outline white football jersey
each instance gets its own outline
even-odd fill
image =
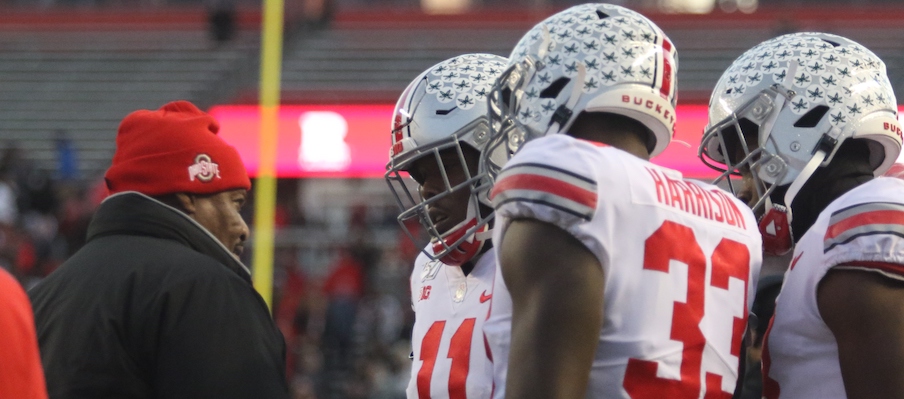
[[[413,355],[411,377],[407,390],[407,398],[412,399],[442,398],[459,399],[489,399],[492,393],[492,364],[486,349],[483,327],[489,311],[495,267],[495,257],[488,251],[479,258],[471,272],[465,277],[460,267],[446,265],[438,260],[430,260],[423,252],[417,257],[410,281],[412,305],[415,313],[415,322],[412,334]]]
[[[880,177],[854,188],[831,203],[796,244],[791,264],[786,273],[782,289],[776,301],[776,309],[764,342],[763,362],[764,372],[764,398],[825,399],[846,398],[838,357],[837,343],[831,331],[821,317],[817,302],[817,286],[830,269],[855,269],[878,273],[889,278],[904,280],[904,180],[886,177]]]
[[[579,239],[599,260],[604,272],[604,317],[586,398],[730,398],[738,378],[739,352],[761,262],[761,240],[753,214],[743,203],[714,185],[683,179],[679,172],[660,167],[615,148],[562,135],[552,135],[529,141],[509,162],[498,177],[491,195],[496,209],[494,242],[500,242],[512,218],[532,218],[555,224]],[[496,390],[494,398],[504,397],[511,319],[511,299],[501,273],[497,270],[490,318],[485,328],[494,361]]]

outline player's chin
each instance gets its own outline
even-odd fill
[[[444,214],[438,214],[434,215],[430,215],[431,224],[433,225],[437,232],[441,233],[446,231],[449,226],[449,218]]]
[[[457,219],[447,218],[442,221],[436,225],[437,232],[444,236],[452,232],[456,229],[463,219],[461,220]]]

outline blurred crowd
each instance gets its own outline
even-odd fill
[[[381,248],[366,239],[374,231],[386,227],[365,222],[365,215],[356,212],[351,219],[346,242],[336,243],[335,254],[325,275],[307,275],[299,259],[299,251],[294,248],[278,248],[274,256],[275,270],[273,317],[286,339],[288,382],[295,398],[345,398],[378,399],[403,398],[410,374],[410,332],[415,318],[410,306],[408,282],[411,262],[418,253],[400,231],[397,247]],[[277,211],[277,226],[286,227],[288,221],[279,216],[289,213],[283,205]]]
[[[294,398],[315,399],[345,398],[354,399],[384,399],[403,398],[410,374],[410,333],[415,318],[410,306],[408,280],[411,262],[418,252],[392,218],[368,216],[364,207],[352,210],[348,223],[347,240],[336,244],[325,274],[307,274],[296,247],[278,248],[275,254],[274,317],[287,342],[287,375]],[[277,229],[309,224],[292,213],[290,201],[281,201],[277,208]],[[398,236],[392,247],[380,247],[368,238],[388,228],[393,226]]]
[[[8,270],[28,288],[47,275],[84,244],[87,225],[94,210],[103,197],[103,187],[98,184],[87,184],[74,173],[70,162],[71,150],[64,141],[58,148],[61,162],[55,174],[36,166],[29,158],[27,151],[21,148],[15,143],[6,143],[0,155],[0,265]]]

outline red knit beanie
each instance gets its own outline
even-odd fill
[[[110,167],[105,174],[105,181],[110,194],[126,191],[135,191],[151,196],[182,192],[201,194],[210,194],[235,189],[250,189],[250,181],[243,163],[237,151],[218,136],[219,124],[213,117],[203,112],[190,102],[176,101],[166,104],[157,111],[139,110],[127,115],[120,125],[116,141],[117,148]]]

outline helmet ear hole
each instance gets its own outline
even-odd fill
[[[811,128],[817,126],[822,119],[829,110],[830,108],[825,105],[820,105],[815,107],[806,113],[802,116],[795,122],[794,127],[801,128]]]
[[[500,92],[501,96],[501,100],[503,101],[506,106],[511,107],[510,103],[511,99],[512,89],[508,87],[503,87]]]
[[[555,81],[546,88],[539,94],[540,98],[556,98],[564,87],[570,82],[570,79],[566,77],[561,77]]]

